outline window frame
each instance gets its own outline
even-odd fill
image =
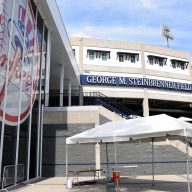
[[[101,52],[101,57],[102,61],[107,61],[108,58],[107,53],[108,52]]]
[[[88,51],[88,56],[89,60],[94,60],[95,58],[95,52],[91,50]]]
[[[136,63],[136,55],[134,54],[130,54],[130,59],[131,63]]]
[[[118,56],[118,61],[120,62],[124,62],[124,54],[123,53],[119,53]]]

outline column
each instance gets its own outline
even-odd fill
[[[51,39],[50,30],[48,30],[48,35],[47,50],[47,56],[46,71],[46,77],[45,82],[46,80],[45,85],[45,106],[49,106],[49,91],[50,75],[50,66],[51,50]]]
[[[64,86],[64,64],[60,64],[60,106],[63,106],[63,100]]]
[[[96,169],[100,169],[101,167],[100,152],[100,144],[97,143],[95,146],[95,167]],[[99,124],[99,115],[96,121],[95,126],[96,128]]]
[[[149,116],[149,106],[147,94],[147,90],[144,90],[144,94],[143,105],[143,115],[144,117]]]
[[[83,106],[83,89],[81,85],[79,88],[79,105],[82,106]]]
[[[147,88],[144,88],[144,92],[143,107],[143,115],[144,117],[149,116],[149,110],[148,95]],[[141,56],[142,68],[143,78],[146,78],[146,69],[145,62],[145,58],[144,51],[145,53],[144,45],[142,45],[141,48]]]
[[[96,169],[100,169],[101,168],[100,155],[100,144],[97,143],[95,146],[95,159]]]
[[[68,106],[71,106],[71,95],[72,97],[71,88],[71,80],[69,78],[68,83]]]
[[[79,65],[80,73],[82,73],[83,69],[83,38],[84,37],[80,38],[79,43]]]

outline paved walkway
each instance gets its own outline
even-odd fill
[[[162,176],[155,176],[155,185],[153,188],[151,181],[151,176],[137,176],[137,178],[123,177],[119,185],[119,191],[122,192],[150,192],[154,191],[163,192],[187,192],[187,188],[186,177],[185,175],[164,175]],[[27,185],[14,191],[15,192],[111,192],[115,191],[114,183],[110,183],[106,184],[106,180],[103,178],[96,184],[87,184],[87,181],[91,181],[92,178],[88,177],[82,177],[79,179],[82,183],[84,185],[77,186],[73,186],[73,188],[71,189],[66,189],[65,182],[65,178],[63,177],[58,177],[54,178],[51,178],[43,180],[37,183]]]

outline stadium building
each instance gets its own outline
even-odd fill
[[[192,101],[191,68],[189,55],[184,52],[140,43],[82,38],[73,38],[69,39],[57,5],[55,0],[40,1],[36,0],[0,0],[0,7],[0,129],[0,165],[1,183],[4,187],[16,185],[21,182],[25,182],[43,177],[60,176],[65,176],[65,141],[67,137],[109,121],[127,119],[139,116],[145,116],[163,113],[176,117],[185,116],[192,117],[190,105]],[[156,162],[158,162],[157,170],[159,174],[185,173],[185,158],[182,151],[177,149],[169,142],[162,145],[157,145],[155,149],[157,155]],[[105,167],[105,148],[101,146],[76,146],[69,148],[69,166],[74,167],[90,166]],[[138,173],[143,174],[151,174],[150,164],[151,160],[151,143],[140,146],[132,144],[128,146],[118,145],[119,160],[120,164],[135,163],[139,164]],[[113,147],[109,148],[110,163],[114,164]],[[162,159],[157,156],[163,153]],[[135,158],[136,149],[137,153]]]
[[[190,104],[192,101],[191,88],[191,69],[189,55],[185,52],[170,49],[142,43],[118,41],[84,38],[71,38],[71,42],[81,73],[81,78],[82,90],[84,93],[89,92],[99,92],[108,97],[113,99],[124,106],[136,112],[136,114],[146,116],[162,113],[166,113],[174,117],[185,116],[191,117],[191,111]]]

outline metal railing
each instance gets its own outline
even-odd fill
[[[63,107],[64,106],[69,106],[69,96],[71,99],[71,106],[78,106],[79,104],[79,92],[74,92],[70,93],[61,93],[63,94],[57,93],[53,93],[45,94],[44,100],[45,99],[47,98],[45,97],[49,97],[49,101],[48,105],[45,104],[46,107],[59,107],[60,105],[60,98],[62,98]]]
[[[126,119],[130,119],[138,117],[138,114],[117,102],[112,98],[108,97],[105,95],[99,92],[83,92],[82,97],[83,95],[83,105],[100,105],[115,113],[116,113]],[[69,106],[69,98],[69,96],[71,100],[71,104],[70,106],[79,106],[80,104],[80,96],[79,92],[74,92],[70,93],[62,93],[64,94],[57,93],[53,93],[46,95],[45,96],[45,100],[47,95],[49,98],[49,104],[44,106],[48,107],[59,107],[60,105],[60,99],[62,99],[63,106]]]
[[[99,92],[85,92],[83,93],[84,101],[84,105],[100,105],[106,108],[111,111],[116,113],[126,119],[130,119],[138,117],[138,114],[117,102],[113,99],[108,97],[105,95]]]
[[[3,192],[3,190],[5,191],[4,187],[10,186],[15,184],[15,165],[6,165],[5,167],[4,165],[3,172],[1,185],[1,189]],[[24,164],[18,164],[17,167],[17,180],[16,182],[18,183],[24,181],[25,177],[24,168],[25,167]]]
[[[191,147],[192,149],[192,139],[190,138],[186,141],[185,139],[181,140],[182,142],[186,144],[187,143],[189,147]]]

